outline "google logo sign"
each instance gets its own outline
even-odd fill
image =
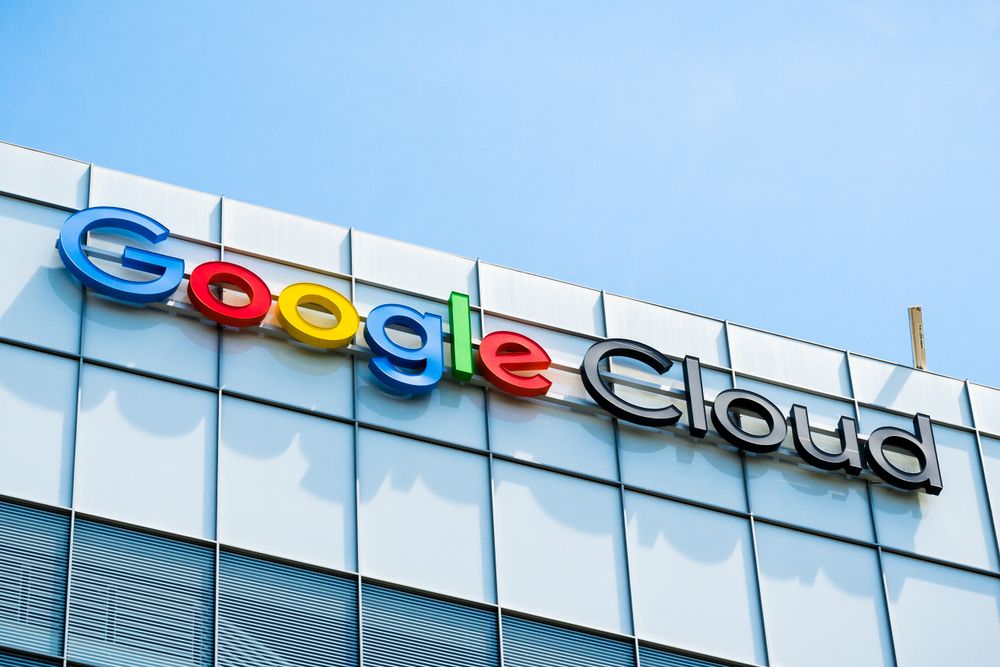
[[[359,314],[348,298],[330,287],[313,283],[295,283],[284,288],[274,304],[270,290],[263,279],[245,267],[230,262],[212,261],[195,266],[188,277],[187,294],[192,304],[204,318],[226,327],[243,328],[259,326],[274,306],[277,321],[293,339],[317,348],[334,349],[350,345],[361,325]],[[64,222],[56,247],[66,268],[79,282],[95,292],[128,303],[142,304],[166,300],[178,289],[185,275],[184,260],[126,245],[122,255],[121,266],[156,276],[148,281],[129,280],[109,274],[93,263],[83,248],[89,231],[118,231],[156,244],[168,238],[169,229],[142,213],[114,207],[94,207],[73,214]],[[443,318],[398,304],[384,304],[373,309],[367,316],[363,337],[374,354],[368,368],[386,389],[398,394],[415,395],[432,391],[444,375]],[[517,332],[493,332],[483,339],[474,353],[471,335],[471,316],[468,296],[454,291],[449,298],[451,345],[451,375],[462,382],[472,378],[476,369],[497,387],[514,395],[526,397],[545,395],[552,383],[540,374],[552,361],[540,344]],[[323,327],[308,321],[299,310],[308,305],[331,313],[337,321],[333,327]],[[390,328],[403,328],[421,339],[417,348],[401,346],[386,334]],[[242,305],[226,304],[212,288],[224,286],[240,290],[249,301]]]
[[[744,451],[761,454],[777,451],[790,435],[797,455],[814,467],[856,476],[866,467],[886,482],[902,489],[939,494],[943,488],[930,417],[920,413],[913,418],[913,432],[893,427],[879,427],[863,438],[853,417],[841,416],[837,428],[841,451],[833,452],[814,443],[806,406],[793,405],[787,416],[768,398],[744,389],[727,389],[716,396],[710,409],[706,408],[700,361],[688,355],[683,362],[688,434],[694,438],[706,438],[711,425],[722,440]],[[187,294],[194,307],[208,322],[239,329],[260,326],[274,306],[276,320],[292,339],[317,348],[334,349],[349,346],[361,327],[361,319],[351,300],[330,287],[313,283],[295,283],[284,288],[275,301],[264,279],[245,267],[225,261],[208,261],[197,266],[188,274]],[[80,283],[95,292],[125,302],[142,304],[166,300],[179,288],[185,276],[185,260],[125,245],[121,259],[122,267],[150,274],[150,280],[131,280],[112,275],[94,264],[83,247],[89,231],[115,231],[157,244],[169,237],[169,229],[146,215],[120,208],[95,206],[70,215],[62,227],[56,247],[67,269]],[[362,334],[373,355],[367,367],[384,388],[392,393],[411,396],[431,392],[445,375],[443,318],[399,304],[383,304],[369,311]],[[550,356],[535,340],[516,332],[498,331],[487,334],[474,349],[471,333],[471,313],[468,295],[453,291],[449,297],[450,375],[458,381],[469,381],[477,371],[496,387],[512,395],[530,398],[545,395],[553,384],[541,373],[551,366]],[[675,363],[660,351],[638,341],[616,338],[595,342],[586,352],[579,370],[586,392],[601,407],[618,419],[652,427],[673,426],[683,417],[677,405],[652,408],[635,405],[617,394],[602,369],[610,358],[625,357],[646,365],[658,374],[666,373]],[[300,310],[303,306],[331,313],[336,323],[328,327],[308,321]],[[409,331],[420,340],[416,347],[403,346],[389,337],[392,329]],[[220,298],[222,285],[243,292],[247,302],[236,306]],[[901,470],[885,452],[904,453],[914,461],[916,470]],[[748,414],[766,428],[747,430],[741,418]]]

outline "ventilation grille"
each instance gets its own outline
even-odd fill
[[[365,584],[362,593],[362,612],[365,667],[495,667],[499,664],[496,618],[494,612],[377,586]]]
[[[214,551],[210,548],[87,521],[78,521],[75,529],[69,619],[69,657],[108,667],[195,667],[212,665],[213,574]]]
[[[219,667],[352,667],[357,665],[357,582],[353,580],[231,553],[221,553],[220,558],[219,583]]]
[[[68,516],[0,501],[0,643],[7,646],[45,654],[60,655],[62,651],[63,624],[65,608],[69,531],[69,520]]]
[[[676,654],[644,646],[640,646],[640,662],[642,667],[721,667],[720,663],[711,662],[698,658]]]
[[[635,665],[633,643],[625,641],[602,637],[516,617],[505,615],[503,621],[504,651],[505,667],[631,667]]]
[[[61,667],[61,661],[19,655],[14,653],[0,652],[0,667]]]

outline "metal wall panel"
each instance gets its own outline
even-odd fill
[[[601,302],[601,295],[599,291],[486,263],[480,263],[480,289],[483,308],[539,323],[596,336],[604,336],[604,326]]]
[[[4,267],[0,287],[0,336],[74,353],[79,350],[79,326],[82,296],[80,287],[65,268],[56,251],[55,244],[68,213],[47,207],[0,196],[0,266]]]
[[[69,516],[0,501],[0,644],[10,647],[58,656],[62,652],[69,538]]]
[[[851,389],[846,354],[836,350],[739,326],[731,325],[729,329],[729,343],[733,366],[735,370],[827,393],[850,397]]]
[[[80,519],[75,525],[67,653],[70,659],[101,667],[209,667],[212,663],[214,594],[214,551],[210,548]]]
[[[968,387],[975,423],[978,429],[1000,436],[1000,390],[970,383]]]
[[[225,198],[222,207],[222,240],[227,247],[267,256],[327,271],[346,274],[351,272],[349,230],[332,224],[278,211],[232,199]]]
[[[364,660],[365,667],[495,667],[499,665],[496,612],[373,585],[365,584],[362,591],[362,613]]]
[[[913,414],[919,412],[929,414],[934,420],[967,426],[972,424],[971,412],[962,381],[856,355],[850,355],[851,374],[856,398],[861,401]]]
[[[472,303],[477,304],[479,300],[475,261],[435,250],[354,230],[352,239],[353,245],[353,271],[356,277],[363,280],[368,280],[446,300],[453,290],[469,295]]]
[[[635,665],[634,650],[631,642],[605,637],[513,616],[505,615],[503,621],[504,667],[630,667]]]
[[[87,207],[89,164],[38,151],[0,142],[0,192],[65,208],[79,210]]]
[[[664,353],[677,357],[689,355],[696,356],[704,363],[728,368],[730,362],[726,342],[725,327],[722,321],[695,315],[614,295],[606,294],[605,300],[608,336],[629,338],[648,344]]]
[[[220,553],[219,590],[218,666],[223,667],[350,667],[358,664],[357,603],[357,584],[355,580],[226,552]]]
[[[153,218],[170,229],[171,233],[196,239],[216,242],[220,241],[221,215],[221,197],[101,167],[93,166],[90,180],[90,206],[115,206],[133,210]]]

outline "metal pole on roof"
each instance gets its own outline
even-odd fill
[[[913,363],[914,367],[921,370],[926,370],[927,366],[926,356],[925,335],[922,314],[922,307],[918,305],[909,307],[908,311],[909,317]]]

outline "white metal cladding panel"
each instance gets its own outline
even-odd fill
[[[608,337],[625,337],[648,344],[664,353],[679,357],[688,355],[697,356],[704,363],[725,367],[729,367],[729,357],[726,344],[725,327],[722,321],[699,316],[614,295],[607,294],[605,298]]]
[[[486,263],[480,263],[480,291],[483,308],[539,323],[597,336],[604,336],[604,326],[601,302],[601,293],[598,291]]]
[[[65,208],[80,210],[87,207],[89,164],[29,149],[0,142],[0,191],[21,197]]]
[[[971,415],[962,381],[852,354],[850,360],[855,396],[859,401],[889,408],[913,414],[918,412],[929,414],[934,420],[967,426],[972,424]]]
[[[1000,390],[970,383],[968,387],[976,426],[981,430],[1000,435]]]
[[[362,618],[365,667],[496,667],[499,663],[496,612],[372,585],[364,585],[362,592]]]
[[[543,623],[505,615],[503,621],[504,667],[629,667],[635,664],[633,646],[631,642],[594,635]]]
[[[55,660],[47,660],[39,658],[30,657],[13,654],[9,654],[5,652],[0,652],[0,667],[58,667],[62,665],[61,661]]]
[[[644,646],[641,646],[639,651],[641,667],[720,667],[721,663],[712,662],[694,657],[671,653]]]
[[[222,208],[222,242],[229,247],[337,273],[351,273],[349,229],[320,221],[278,211],[232,199],[224,198]]]
[[[56,655],[61,654],[69,536],[69,521],[68,516],[4,502],[0,506],[0,644],[21,649]]]
[[[72,659],[103,667],[207,667],[212,664],[214,552],[211,548],[82,520],[75,525],[67,655]]]
[[[218,242],[220,238],[221,219],[221,197],[101,167],[95,166],[91,170],[89,206],[115,206],[133,210],[153,218],[170,229],[170,233],[197,239]]]
[[[844,352],[731,324],[729,328],[729,343],[733,366],[735,370],[806,388],[843,396],[852,396],[846,356]]]
[[[248,665],[275,667],[311,666],[346,667],[358,664],[357,585],[355,580],[242,555],[224,552],[220,555],[219,590],[218,666],[223,667],[244,667]]]
[[[469,295],[473,305],[479,302],[476,274],[476,266],[473,260],[355,230],[352,237],[353,249],[353,272],[357,278],[372,281],[446,300],[452,290]]]

